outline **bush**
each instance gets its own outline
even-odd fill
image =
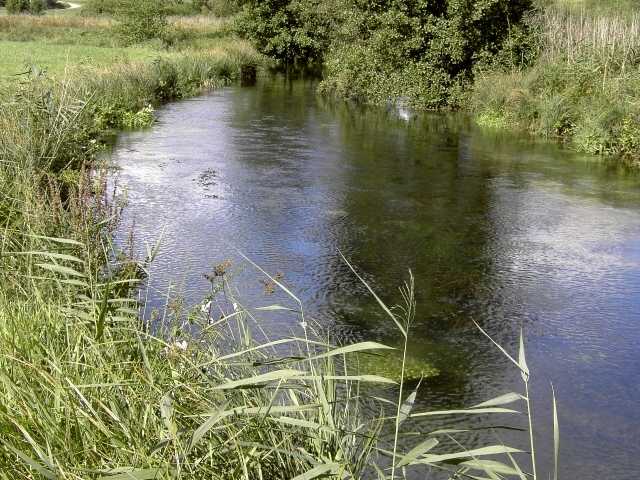
[[[30,0],[29,5],[29,9],[30,13],[35,14],[40,14],[44,11],[46,7],[45,0]]]
[[[219,17],[227,17],[237,13],[240,9],[240,0],[192,0],[192,6],[195,11],[204,13],[209,12]]]
[[[191,1],[185,0],[158,0],[155,4],[159,7],[168,15],[188,15],[199,12],[205,3],[219,4],[228,3],[233,4],[235,0],[207,0],[195,0]],[[135,7],[139,2],[136,0],[89,0],[84,5],[83,12],[87,14],[110,15],[117,16]]]
[[[326,2],[315,0],[251,0],[246,5],[237,23],[237,29],[246,37],[252,40],[260,51],[288,65],[325,61],[325,79],[321,88],[326,92],[375,103],[403,100],[417,106],[432,108],[458,104],[465,88],[472,80],[476,65],[498,63],[521,64],[531,61],[529,26],[525,21],[527,12],[532,9],[532,0],[449,0],[438,2],[425,2],[421,0],[333,0]]]
[[[119,21],[118,30],[121,35],[127,43],[137,43],[156,38],[164,40],[168,38],[168,29],[167,14],[162,4],[154,0],[137,0],[139,1],[123,4],[118,12]]]
[[[35,14],[35,15],[43,13],[45,9],[51,6],[52,2],[45,0],[6,0],[6,6],[7,12],[11,14],[28,13]]]
[[[6,8],[8,13],[13,14],[21,13],[29,10],[29,0],[6,0]]]
[[[236,21],[236,30],[254,43],[260,52],[276,59],[287,65],[312,63],[321,60],[330,43],[334,31],[337,27],[339,0],[263,0],[250,0],[245,6],[241,14]]]

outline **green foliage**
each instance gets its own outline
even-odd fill
[[[47,6],[45,0],[30,0],[29,5],[29,9],[30,13],[35,14],[39,14],[43,13]]]
[[[247,38],[254,42],[260,52],[276,59],[288,65],[299,63],[309,63],[319,61],[328,47],[332,34],[336,27],[336,7],[340,1],[332,0],[327,1],[319,0],[249,0],[245,5],[242,13],[236,20],[236,30]]]
[[[241,0],[193,0],[192,3],[193,9],[198,12],[209,13],[219,17],[228,17],[238,12],[241,7]]]
[[[21,13],[29,10],[30,3],[29,0],[6,0],[6,8],[8,13],[13,14]]]
[[[381,103],[401,100],[418,107],[435,108],[459,105],[462,93],[472,81],[474,69],[479,64],[503,62],[507,59],[518,64],[528,60],[528,55],[518,54],[512,56],[511,51],[525,50],[528,37],[523,19],[531,4],[527,0],[518,2],[497,0],[477,1],[451,0],[447,2],[360,2],[360,8],[345,25],[339,40],[333,44],[327,55],[325,80],[322,90],[343,96]]]
[[[475,66],[492,64],[521,65],[530,62],[532,57],[530,27],[524,20],[532,5],[531,0],[454,0],[440,1],[412,0],[408,1],[388,0],[336,0],[329,2],[310,0],[249,1],[236,25],[239,31],[254,42],[260,51],[288,64],[325,61],[325,79],[322,86],[324,92],[375,103],[401,100],[420,107],[437,108],[460,103],[463,92],[473,79]]]
[[[536,135],[560,139],[582,152],[601,155],[616,155],[637,159],[640,155],[640,129],[637,121],[640,116],[640,107],[636,99],[640,86],[640,31],[637,17],[604,16],[588,17],[584,13],[576,14],[548,10],[538,19],[541,31],[540,57],[533,66],[526,70],[513,69],[509,70],[496,69],[478,73],[471,101],[479,124],[509,126],[527,130]]]
[[[122,2],[117,13],[119,21],[118,30],[127,43],[138,43],[153,39],[167,39],[168,29],[167,14],[163,4],[155,0],[138,0],[134,2]]]
[[[5,0],[7,12],[11,14],[28,13],[35,15],[42,14],[46,8],[52,7],[54,3],[47,0]]]
[[[210,13],[220,16],[227,16],[236,13],[240,7],[241,0],[165,0],[156,2],[169,15],[191,15],[197,13]],[[85,14],[92,14],[116,16],[124,9],[133,7],[138,2],[135,0],[87,0],[82,7]]]
[[[96,105],[94,112],[94,124],[96,129],[100,131],[111,129],[138,129],[148,127],[152,125],[155,118],[154,114],[155,110],[152,105],[148,105],[135,112],[129,108],[111,103],[107,100]]]

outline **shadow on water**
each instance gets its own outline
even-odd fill
[[[436,366],[442,374],[426,382],[416,408],[468,406],[518,387],[518,375],[475,329],[473,319],[506,347],[514,350],[521,327],[526,331],[531,367],[538,376],[534,405],[541,418],[541,441],[551,439],[549,379],[558,387],[561,410],[564,479],[638,479],[640,451],[640,374],[637,368],[640,338],[640,175],[608,162],[579,156],[544,142],[478,130],[464,117],[418,114],[396,109],[380,110],[327,101],[314,95],[314,82],[260,81],[256,88],[231,88],[165,107],[152,130],[120,135],[112,155],[120,170],[114,179],[130,198],[118,238],[124,243],[129,226],[135,223],[137,244],[153,243],[164,230],[163,246],[151,272],[152,304],[162,308],[167,287],[173,283],[190,304],[198,304],[209,285],[202,275],[229,258],[236,269],[236,280],[251,307],[288,301],[277,293],[270,293],[252,269],[244,267],[232,244],[270,272],[281,272],[321,325],[343,341],[370,339],[391,343],[398,340],[396,333],[336,252],[343,251],[387,302],[394,303],[400,298],[397,289],[411,269],[415,277],[418,313],[409,344],[412,358]],[[295,328],[295,318],[266,315],[265,328],[276,335]],[[549,458],[549,447],[544,446],[542,456]],[[470,433],[469,444],[479,440]]]

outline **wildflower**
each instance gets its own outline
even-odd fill
[[[211,309],[211,301],[210,301],[201,306],[201,312],[208,315]]]

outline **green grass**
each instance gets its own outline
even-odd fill
[[[103,69],[115,64],[148,60],[153,59],[158,53],[151,49],[142,47],[126,48],[113,48],[77,45],[66,45],[44,44],[32,42],[0,41],[0,50],[13,52],[11,55],[3,55],[0,59],[0,70],[3,80],[7,81],[12,76],[25,71],[25,67],[36,66],[40,69],[45,71],[54,77],[60,77],[67,69],[82,68],[88,68]]]
[[[598,13],[574,12],[551,7],[538,18],[541,45],[537,61],[530,67],[522,70],[481,72],[477,75],[471,101],[478,124],[486,126],[510,126],[524,130],[536,135],[559,139],[579,151],[600,155],[617,155],[637,164],[640,157],[640,104],[637,99],[640,85],[640,14],[627,11],[620,13]]]

